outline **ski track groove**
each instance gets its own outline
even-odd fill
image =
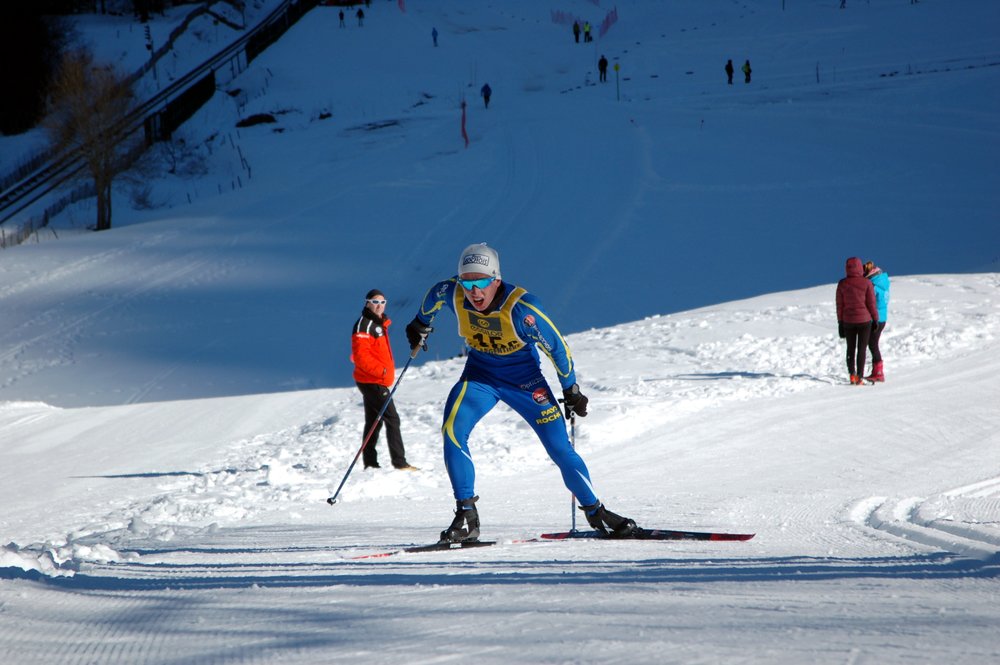
[[[1000,476],[946,491],[929,498],[913,497],[902,499],[873,498],[857,504],[856,511],[868,513],[857,520],[867,526],[917,544],[987,561],[1000,557],[1000,525],[975,521],[975,514],[994,514],[1000,501]]]

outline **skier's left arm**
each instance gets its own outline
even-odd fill
[[[536,298],[530,294],[524,294],[513,310],[515,324],[522,338],[534,342],[551,361],[555,369],[562,388],[567,407],[583,417],[587,414],[586,407],[589,400],[581,393],[576,382],[575,369],[572,354],[565,340],[555,325],[548,316]]]

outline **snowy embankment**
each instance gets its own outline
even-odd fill
[[[863,550],[873,529],[932,548],[988,559],[999,549],[1000,470],[969,463],[995,455],[1000,418],[984,404],[997,403],[995,373],[1000,324],[999,275],[896,277],[892,315],[883,341],[889,383],[861,389],[844,386],[842,343],[834,335],[832,286],[778,294],[571,335],[583,386],[593,401],[592,415],[578,423],[578,441],[608,502],[651,526],[755,529],[761,544],[825,542],[828,527],[858,535],[846,545]],[[312,518],[337,524],[346,513],[370,523],[374,533],[357,539],[358,546],[376,547],[386,531],[417,541],[431,539],[447,518],[449,489],[439,458],[437,429],[444,395],[461,371],[461,359],[411,367],[397,395],[410,456],[425,470],[417,474],[354,472],[342,494],[343,506],[317,511],[353,460],[363,419],[355,390],[346,389],[83,409],[58,409],[39,403],[7,403],[0,407],[0,432],[12,444],[3,455],[12,479],[7,485],[3,565],[58,575],[85,569],[90,562],[135,562],[142,543],[189,539],[246,522]],[[568,519],[561,510],[517,524],[515,514],[499,529],[491,502],[516,500],[522,486],[547,504],[562,491],[542,450],[518,418],[500,408],[475,432],[474,451],[483,486],[486,534],[514,540]],[[705,483],[730,473],[740,492],[716,507],[684,498],[716,495]],[[886,460],[924,460],[919,468],[885,468]],[[955,385],[978,396],[974,402],[948,397]],[[387,501],[402,518],[379,517]],[[446,326],[430,340],[441,343],[449,333]],[[17,500],[36,495],[42,503]]]

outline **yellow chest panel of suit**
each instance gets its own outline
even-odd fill
[[[527,344],[518,335],[513,324],[512,309],[526,290],[520,287],[515,288],[506,298],[501,306],[489,314],[465,308],[466,301],[462,287],[458,285],[454,292],[456,317],[458,321],[459,334],[464,338],[471,349],[493,355],[509,355],[523,348]]]

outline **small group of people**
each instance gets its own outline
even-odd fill
[[[468,441],[473,428],[501,400],[526,420],[560,471],[565,487],[574,495],[590,526],[609,537],[624,538],[634,535],[638,528],[633,520],[607,510],[598,497],[586,465],[569,440],[565,419],[571,416],[586,416],[589,401],[577,384],[573,357],[564,339],[537,298],[523,288],[502,279],[498,251],[482,242],[466,247],[459,256],[456,274],[433,285],[424,297],[413,320],[405,328],[412,356],[426,347],[434,319],[444,309],[452,310],[458,321],[458,331],[467,346],[465,369],[445,400],[442,429],[444,459],[456,505],[453,521],[440,535],[441,542],[458,543],[478,540],[480,525],[475,487],[476,474]],[[366,419],[362,451],[365,468],[379,468],[375,448],[380,424],[375,418],[383,409],[392,463],[398,469],[414,470],[406,460],[399,428],[399,418],[390,396],[395,374],[388,334],[387,299],[380,289],[372,289],[366,294],[365,305],[352,333],[352,360],[356,366],[354,376],[363,397]],[[538,346],[555,366],[562,394],[559,401],[542,374]]]
[[[865,380],[872,382],[884,382],[884,366],[879,344],[882,333],[885,328],[890,297],[890,280],[888,274],[871,261],[863,262],[857,257],[849,257],[846,262],[845,270],[846,276],[838,282],[836,293],[836,306],[839,338],[846,340],[847,346],[846,360],[851,385],[864,385]],[[864,374],[867,358],[866,350],[871,352],[872,370],[868,376]]]
[[[735,71],[733,63],[731,59],[729,59],[724,68],[727,76],[728,84],[732,86],[733,80],[733,76]],[[745,79],[745,83],[750,83],[752,70],[749,59],[747,59],[740,69],[744,73]]]
[[[365,14],[362,8],[359,7],[355,15],[357,18],[359,27],[363,27],[363,25]],[[340,10],[338,15],[339,19],[339,25],[341,28],[345,27],[345,14],[343,10]]]
[[[592,42],[591,25],[588,20],[584,22],[582,28],[579,21],[574,21],[572,29],[574,37],[576,43],[579,43],[581,34],[582,33],[584,38],[584,42]]]

